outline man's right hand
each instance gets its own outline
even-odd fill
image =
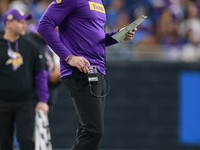
[[[42,102],[38,102],[35,108],[35,114],[39,109],[43,110],[44,114],[47,115],[49,111],[49,107],[47,103]]]
[[[87,73],[89,73],[89,68],[88,68],[90,65],[89,61],[83,57],[81,56],[75,56],[73,55],[72,57],[68,62],[69,65],[76,67],[82,72]],[[67,61],[68,57],[64,60]]]

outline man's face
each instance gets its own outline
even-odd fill
[[[27,27],[26,22],[25,20],[14,20],[10,22],[9,21],[8,27],[11,31],[12,32],[14,33],[12,34],[19,35],[25,35],[26,27]]]

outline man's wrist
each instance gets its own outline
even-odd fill
[[[43,103],[47,104],[48,100],[41,100],[43,101],[38,101],[38,103]]]
[[[70,54],[65,60],[67,63],[71,60],[74,55]]]

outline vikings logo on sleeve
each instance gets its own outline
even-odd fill
[[[7,61],[5,64],[7,65],[12,64],[12,70],[15,71],[23,64],[23,58],[20,53],[16,52],[13,52],[12,50],[12,52],[8,50],[8,56],[11,58],[8,60]]]
[[[92,10],[100,12],[105,13],[105,10],[103,5],[101,4],[89,1],[90,10]]]

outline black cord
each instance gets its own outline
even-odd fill
[[[105,79],[107,84],[107,88],[108,90],[106,94],[101,96],[99,96],[93,93],[91,87],[91,82],[89,82],[90,91],[92,95],[98,98],[103,98],[108,95],[109,91],[110,91],[110,87],[106,78]],[[104,29],[105,35],[106,33],[106,25],[105,23]],[[105,59],[104,57],[105,61],[105,68],[106,66],[106,51],[105,54]],[[103,5],[105,6],[104,3],[104,1],[102,0]]]
[[[107,88],[108,90],[106,94],[101,96],[99,96],[93,93],[91,87],[91,82],[89,82],[90,91],[92,95],[98,98],[103,98],[108,95],[109,91],[110,91],[110,87],[106,78],[105,79],[107,84]]]

